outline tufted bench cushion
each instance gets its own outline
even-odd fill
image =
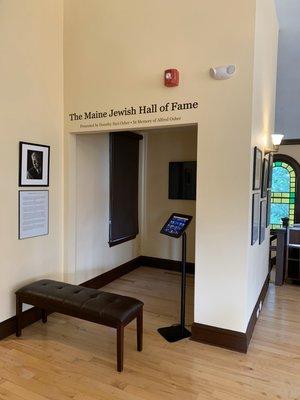
[[[137,318],[138,350],[142,351],[142,317],[143,303],[139,300],[129,297],[101,291],[98,290],[47,279],[43,279],[32,283],[23,287],[16,291],[16,296],[17,336],[21,335],[22,322],[21,320],[23,303],[31,304],[42,309],[43,322],[47,322],[47,312],[57,312],[111,327],[116,328],[118,334],[117,338],[118,346],[118,371],[122,370],[123,364],[124,327],[135,318]]]
[[[29,296],[32,301],[41,302],[45,303],[43,307],[47,306],[47,309],[56,311],[61,310],[65,310],[68,314],[72,312],[72,315],[77,314],[79,318],[84,318],[96,323],[103,324],[107,326],[116,327],[124,322],[133,315],[136,315],[137,311],[143,306],[142,302],[133,298],[110,293],[80,286],[73,285],[52,280],[45,279],[34,282],[19,289],[16,294],[26,297]]]

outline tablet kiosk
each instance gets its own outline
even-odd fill
[[[175,238],[179,238],[184,232],[190,223],[192,219],[192,216],[185,215],[176,213],[173,213],[169,218],[163,227],[160,232],[165,235],[170,236]]]
[[[165,235],[175,238],[179,238],[182,237],[182,251],[181,274],[181,311],[180,324],[175,325],[167,327],[159,328],[158,331],[168,342],[174,342],[191,336],[191,334],[185,327],[185,302],[186,280],[186,235],[185,231],[192,220],[192,216],[177,213],[173,213],[169,218],[163,227],[160,232]]]

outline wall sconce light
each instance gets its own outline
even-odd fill
[[[265,154],[273,153],[277,153],[279,149],[280,144],[281,144],[284,137],[284,134],[273,134],[271,135],[273,147],[274,148],[265,150]]]

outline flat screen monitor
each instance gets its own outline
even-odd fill
[[[192,216],[175,213],[173,213],[169,218],[163,227],[160,232],[161,233],[165,235],[170,236],[175,238],[179,238],[184,232],[190,223],[192,219]]]
[[[189,161],[185,162],[169,162],[169,199],[195,200],[196,200],[196,161]]]

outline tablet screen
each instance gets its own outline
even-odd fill
[[[192,218],[192,216],[185,215],[173,213],[170,217],[161,230],[161,233],[170,236],[175,237],[177,238],[181,236],[186,229],[190,222]]]

